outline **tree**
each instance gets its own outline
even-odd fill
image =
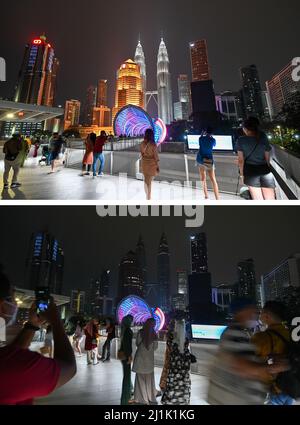
[[[291,321],[296,317],[300,317],[300,287],[298,287],[290,286],[287,290],[286,295],[282,298],[276,300],[285,304],[287,308],[288,315],[287,320],[288,318],[288,323],[291,324]]]
[[[280,112],[276,118],[279,122],[280,122],[285,126],[289,128],[293,128],[297,130],[298,131],[300,131],[300,92],[298,91],[295,95],[292,102],[286,103],[283,107],[282,111]]]

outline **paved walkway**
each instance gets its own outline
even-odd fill
[[[3,186],[2,175],[0,182],[0,199],[5,200],[51,200],[92,201],[96,200],[105,202],[106,201],[145,201],[144,184],[140,181],[122,176],[116,176],[106,175],[103,177],[94,179],[91,177],[80,177],[80,171],[75,169],[66,168],[60,167],[55,174],[49,174],[50,167],[38,166],[32,167],[27,165],[20,171],[19,182],[22,183],[22,187],[18,189],[3,190]],[[183,187],[178,185],[158,182],[154,182],[153,187],[153,201],[199,201],[204,200],[203,193],[199,189]],[[241,200],[239,198],[229,194],[221,194],[221,200]],[[0,174],[3,169],[3,162],[0,160]],[[214,200],[213,193],[210,193],[210,199]]]
[[[71,382],[56,391],[48,397],[43,399],[37,400],[35,404],[42,405],[120,405],[122,378],[122,367],[120,362],[115,360],[105,364],[101,363],[95,366],[87,366],[85,356],[77,358],[78,370],[77,374]],[[205,401],[207,386],[207,381],[205,377],[192,374],[192,391],[191,404],[196,405],[208,404]],[[161,369],[155,368],[155,374],[157,389],[159,382],[161,373]],[[134,380],[135,375],[133,372],[132,379]]]

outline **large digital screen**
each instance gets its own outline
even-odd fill
[[[227,326],[211,325],[192,325],[192,333],[193,339],[201,339],[216,340],[220,340],[221,337],[223,333],[227,328]]]
[[[226,136],[219,135],[217,136],[213,136],[215,139],[217,143],[215,148],[214,149],[214,150],[219,151],[233,151],[233,140],[232,136],[230,136],[226,135]],[[199,141],[200,135],[188,135],[188,148],[192,150],[199,150]]]

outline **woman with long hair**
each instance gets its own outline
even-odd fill
[[[141,153],[142,171],[144,178],[145,191],[147,200],[151,200],[152,194],[152,182],[154,178],[159,174],[159,159],[157,146],[154,137],[154,133],[152,129],[147,129],[145,133],[144,140],[140,148]]]
[[[121,393],[121,405],[128,405],[131,398],[131,391],[132,387],[131,378],[132,351],[132,345],[133,333],[131,327],[133,320],[133,316],[128,315],[123,318],[121,325],[121,341],[120,348],[118,353],[118,357],[122,364],[123,370],[122,395]]]
[[[80,322],[78,322],[76,328],[73,338],[74,344],[74,348],[75,352],[77,352],[79,356],[82,356],[81,343],[82,345],[84,335],[82,325]]]
[[[89,365],[94,364],[92,365],[96,365],[99,363],[98,360],[98,349],[99,327],[99,322],[96,318],[88,322],[84,329],[86,338],[85,343],[85,349],[87,353],[87,364]]]
[[[175,320],[174,329],[169,331],[167,341],[168,361],[168,365],[165,365],[166,372],[165,385],[161,382],[161,387],[163,391],[162,404],[165,405],[190,405],[191,387],[190,371],[191,363],[191,354],[189,348],[189,342],[186,337],[185,324],[185,320]]]
[[[138,404],[143,404],[147,405],[152,404],[157,404],[156,398],[157,392],[155,384],[154,369],[154,353],[158,346],[158,340],[155,328],[156,323],[154,319],[150,318],[145,323],[142,330],[139,331],[136,341],[137,348],[132,369],[136,374],[134,393],[134,402]]]
[[[270,156],[271,146],[265,133],[260,130],[260,123],[258,119],[254,117],[250,117],[243,123],[243,130],[245,135],[239,138],[237,147],[240,173],[244,184],[248,186],[252,200],[276,200],[275,188],[276,188],[275,180],[271,171],[270,164]]]
[[[94,160],[94,148],[96,140],[97,137],[95,133],[90,133],[92,134],[89,134],[85,141],[85,154],[83,159],[82,168],[82,172],[81,176],[89,176]]]
[[[197,163],[199,167],[200,178],[202,185],[204,191],[205,199],[209,199],[208,189],[207,184],[207,173],[212,184],[216,200],[219,200],[219,189],[216,177],[215,170],[215,163],[213,155],[213,150],[216,145],[216,140],[212,135],[213,131],[209,126],[203,133],[199,140],[199,150],[197,156]]]

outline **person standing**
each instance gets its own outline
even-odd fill
[[[105,342],[103,346],[101,359],[103,362],[110,361],[111,351],[110,353],[111,348],[111,344],[113,340],[116,336],[115,330],[115,326],[111,319],[107,319],[106,322],[106,329],[107,337]]]
[[[157,396],[157,392],[155,384],[154,367],[154,353],[158,347],[158,339],[155,330],[156,321],[152,318],[147,320],[143,327],[143,329],[139,331],[136,341],[137,349],[135,356],[132,370],[136,373],[134,392],[134,402],[138,404],[144,404],[146,405],[157,404],[156,398]]]
[[[94,364],[92,365],[96,365],[99,363],[98,360],[98,342],[99,334],[98,327],[99,323],[97,319],[93,318],[86,326],[84,330],[86,338],[85,343],[85,349],[87,353],[87,364],[89,365]]]
[[[21,137],[21,143],[20,160],[20,164],[21,168],[23,168],[26,160],[30,151],[31,146],[31,142],[30,138]]]
[[[118,356],[122,363],[123,373],[122,392],[121,397],[121,405],[128,405],[131,399],[131,391],[132,387],[131,378],[132,351],[132,345],[133,333],[131,327],[133,320],[133,316],[129,315],[123,318],[121,325],[121,342],[119,351]]]
[[[55,172],[55,170],[56,164],[59,159],[59,157],[61,153],[63,145],[63,141],[61,136],[57,133],[54,133],[52,140],[50,144],[50,156],[49,160],[51,165],[51,174]]]
[[[73,339],[74,341],[74,346],[75,352],[76,352],[80,355],[78,356],[82,356],[81,343],[82,345],[84,334],[82,326],[80,322],[78,322],[76,328]]]
[[[237,145],[240,175],[244,183],[249,189],[252,200],[276,200],[276,195],[275,191],[276,185],[275,180],[271,171],[270,164],[270,153],[272,148],[266,135],[260,129],[260,123],[258,119],[254,117],[250,117],[243,123],[243,130],[245,135],[239,138]]]
[[[89,176],[94,160],[94,150],[96,139],[96,133],[92,133],[86,138],[85,143],[85,154],[83,160],[82,172],[81,176]]]
[[[189,348],[189,342],[186,337],[185,324],[185,320],[176,320],[175,322],[174,331],[169,331],[167,343],[169,351],[169,363],[167,371],[166,386],[162,398],[162,405],[190,405],[191,389],[191,380],[190,376],[191,358],[191,354]]]
[[[105,131],[101,131],[101,132],[100,136],[96,138],[93,154],[94,155],[93,166],[93,178],[97,178],[97,165],[99,160],[100,162],[100,167],[98,173],[98,177],[100,177],[104,175],[103,170],[104,172],[105,161],[105,157],[103,153],[103,150],[104,146],[107,142],[107,136]]]
[[[208,189],[207,184],[207,173],[212,183],[216,200],[219,200],[219,189],[216,177],[215,170],[215,163],[213,155],[213,150],[216,145],[216,140],[212,137],[213,131],[209,126],[201,136],[199,140],[199,150],[197,156],[197,163],[199,167],[200,177],[205,195],[205,199],[209,199]]]
[[[159,166],[159,159],[157,146],[154,137],[154,133],[152,129],[147,129],[145,133],[144,140],[140,147],[141,157],[141,162],[142,172],[144,176],[144,186],[147,200],[151,200],[152,196],[152,183],[154,178],[158,175],[160,171]]]
[[[3,149],[3,153],[5,154],[4,163],[4,176],[3,174],[4,189],[8,189],[9,185],[8,180],[11,169],[13,169],[13,176],[12,181],[11,188],[16,188],[22,186],[18,181],[18,177],[21,165],[21,157],[20,153],[22,149],[21,138],[20,134],[15,134],[12,138],[5,143]]]
[[[45,341],[44,350],[45,350],[43,354],[49,355],[48,356],[49,358],[53,358],[54,349],[53,334],[52,328],[49,324],[46,330]]]

